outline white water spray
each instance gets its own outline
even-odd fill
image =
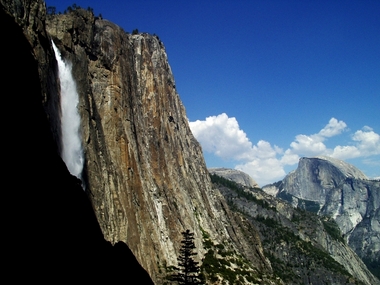
[[[84,158],[81,140],[80,123],[80,116],[77,107],[79,102],[79,98],[76,87],[76,84],[72,76],[71,69],[71,63],[63,60],[60,52],[52,40],[53,47],[58,64],[58,69],[60,82],[61,96],[61,129],[62,151],[61,156],[71,174],[82,180],[82,174]]]

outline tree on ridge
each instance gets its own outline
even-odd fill
[[[202,284],[200,276],[200,267],[198,266],[198,262],[194,261],[193,257],[198,254],[193,250],[195,249],[194,238],[194,233],[190,232],[190,230],[186,230],[185,232],[182,232],[183,238],[181,242],[182,245],[177,259],[178,261],[178,267],[174,267],[175,273],[171,275],[171,280],[177,281],[179,285],[189,285]]]

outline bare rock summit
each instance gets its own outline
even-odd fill
[[[255,188],[259,187],[259,186],[255,180],[247,174],[239,170],[226,168],[210,168],[208,169],[211,174],[215,174],[224,178],[228,179],[237,183],[243,186],[251,188]]]

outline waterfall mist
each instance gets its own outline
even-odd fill
[[[60,98],[61,102],[61,133],[62,149],[61,156],[71,174],[82,180],[82,173],[84,161],[83,148],[82,149],[80,126],[80,116],[77,107],[79,101],[79,97],[77,91],[76,84],[72,76],[71,69],[71,64],[63,59],[60,52],[53,42],[52,43],[53,47],[58,64],[58,68],[60,83],[61,94]]]

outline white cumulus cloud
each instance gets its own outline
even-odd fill
[[[292,150],[290,151],[294,154],[299,154],[307,156],[313,156],[318,154],[319,153],[323,153],[326,151],[326,147],[324,143],[323,142],[324,138],[322,136],[316,135],[311,135],[311,136],[300,134],[295,137],[295,141],[293,141],[290,145]]]
[[[316,134],[308,135],[300,134],[296,136],[294,141],[290,144],[291,149],[290,150],[291,153],[304,156],[329,155],[332,151],[327,148],[324,142],[326,139],[340,134],[345,130],[347,126],[345,122],[339,121],[335,118],[331,118],[328,124]]]
[[[277,181],[283,178],[286,174],[281,162],[276,157],[265,158],[267,159],[254,158],[253,160],[243,164],[236,165],[236,169],[240,170],[248,174],[261,186],[263,186],[272,182]]]
[[[205,120],[198,120],[194,122],[189,122],[192,131],[197,140],[201,143],[203,150],[210,153],[227,160],[233,160],[237,161],[235,168],[245,172],[255,179],[260,186],[282,179],[286,173],[284,167],[290,165],[294,165],[298,163],[300,157],[307,156],[327,155],[342,159],[364,157],[380,154],[380,136],[369,127],[365,127],[361,130],[356,131],[351,137],[351,145],[337,146],[333,148],[328,148],[325,143],[330,137],[341,135],[347,128],[347,124],[332,117],[323,129],[316,133],[307,135],[303,134],[296,135],[294,141],[289,143],[289,148],[284,151],[281,147],[275,145],[263,140],[259,140],[255,145],[251,142],[244,131],[240,129],[238,122],[234,117],[229,118],[227,114],[223,113],[219,115],[207,117]]]
[[[373,155],[377,155],[380,154],[380,135],[376,133],[369,127],[366,126],[361,130],[356,131],[352,137],[354,145],[346,146],[337,146],[335,147],[331,156],[341,159],[347,159],[361,157],[365,157]]]
[[[324,137],[331,137],[340,134],[347,126],[345,122],[341,121],[339,121],[335,118],[331,118],[329,122],[318,134],[319,136]]]
[[[245,159],[249,156],[252,149],[252,144],[247,137],[245,132],[241,130],[236,119],[234,117],[230,118],[224,113],[217,116],[213,116],[207,117],[205,121],[198,120],[194,122],[189,122],[193,134],[201,144],[204,151],[211,152],[222,158],[240,160]]]

